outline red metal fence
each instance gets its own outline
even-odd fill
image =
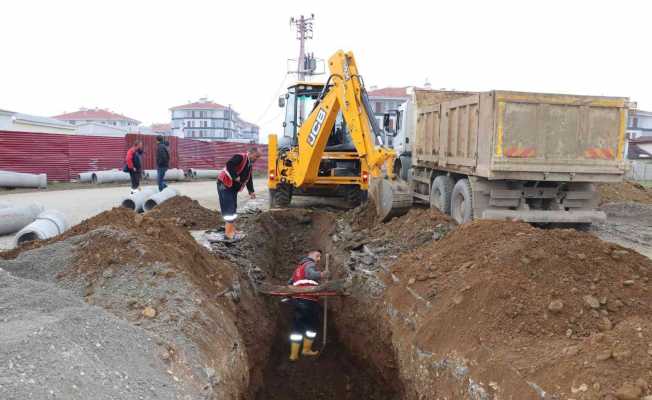
[[[130,134],[125,137],[110,137],[0,131],[0,170],[30,173],[46,173],[50,181],[66,181],[77,178],[80,172],[104,170],[123,167],[126,150],[138,139],[144,143],[143,165],[145,169],[155,169],[156,141],[154,136]],[[221,169],[233,154],[245,152],[251,145],[247,144],[227,142],[206,142],[197,140],[169,137],[170,151],[170,168],[180,168],[186,171],[191,168],[206,169]],[[258,145],[264,157],[255,164],[255,170],[266,171],[267,145]]]

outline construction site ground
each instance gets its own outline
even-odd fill
[[[0,393],[2,399],[393,399],[643,399],[652,393],[652,296],[649,290],[652,266],[649,258],[651,205],[624,198],[602,204],[610,219],[585,233],[569,229],[541,229],[517,222],[478,221],[460,226],[435,210],[415,208],[403,216],[381,224],[368,207],[345,211],[316,199],[298,199],[297,206],[283,211],[245,206],[237,226],[248,234],[239,244],[207,244],[198,233],[220,218],[216,208],[214,184],[201,182],[181,185],[182,197],[152,213],[138,214],[108,204],[61,236],[41,243],[34,243],[0,254]],[[284,285],[300,257],[315,247],[330,255],[331,278],[350,280],[349,296],[329,298],[326,346],[321,356],[288,362],[291,307],[280,298],[263,295],[255,290],[261,283]],[[322,331],[315,342],[322,346]]]

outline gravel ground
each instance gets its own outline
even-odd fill
[[[57,288],[53,285],[12,276],[7,272],[0,269],[0,399],[179,399],[196,397],[180,388],[157,355],[161,353],[156,336],[115,317],[98,307],[88,305],[71,292]]]
[[[652,259],[652,205],[639,203],[607,203],[600,208],[607,213],[607,221],[603,224],[596,224],[592,227],[591,231],[603,240],[612,242],[634,250]]]

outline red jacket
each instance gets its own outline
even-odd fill
[[[225,187],[230,188],[234,187],[234,182],[237,177],[240,177],[237,187],[238,191],[242,190],[246,185],[249,192],[253,193],[253,186],[251,181],[252,169],[249,162],[249,158],[247,153],[242,153],[234,156],[227,162],[225,168],[219,172],[217,180],[224,184]],[[239,163],[235,160],[240,159]]]
[[[289,283],[293,286],[302,287],[318,286],[319,285],[318,281],[322,274],[317,270],[315,262],[312,258],[304,257],[295,270]],[[305,294],[291,296],[295,299],[300,299],[314,301],[318,301],[318,296]]]
[[[135,168],[133,160],[134,156],[135,156],[136,148],[132,147],[128,149],[128,151],[125,158],[125,161],[129,170],[134,170]]]

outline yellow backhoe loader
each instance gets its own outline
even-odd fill
[[[384,147],[377,124],[370,107],[362,78],[359,73],[352,53],[339,50],[329,60],[330,75],[326,83],[298,82],[290,87],[287,94],[279,99],[279,105],[285,108],[284,136],[280,139],[274,134],[269,135],[268,180],[271,207],[288,207],[294,195],[340,196],[345,198],[352,207],[366,200],[367,196],[374,202],[379,219],[386,220],[406,212],[412,204],[412,196],[406,182],[398,180],[394,173],[396,154],[393,149]]]

